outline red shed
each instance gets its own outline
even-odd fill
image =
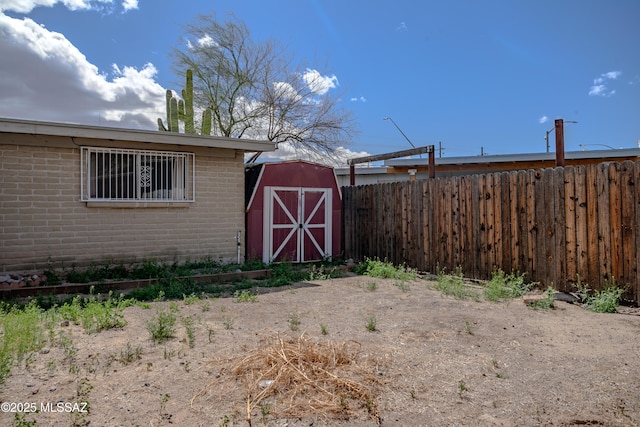
[[[258,258],[268,263],[284,261],[297,262],[315,261],[341,254],[341,196],[334,170],[329,167],[305,161],[298,160],[273,163],[265,163],[248,166],[245,171],[246,223],[246,259]]]

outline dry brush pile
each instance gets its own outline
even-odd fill
[[[275,336],[264,339],[258,347],[250,352],[230,370],[235,380],[244,385],[246,396],[246,415],[249,426],[255,414],[269,415],[288,418],[303,418],[314,416],[344,420],[354,418],[366,417],[375,419],[377,423],[382,424],[376,401],[382,385],[376,373],[379,368],[380,361],[363,354],[359,342],[351,340],[341,342],[327,341],[319,342],[311,340],[302,334],[299,338]],[[212,382],[201,390],[193,397],[192,401],[205,394],[208,388],[216,386],[217,382]]]

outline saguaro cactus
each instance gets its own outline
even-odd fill
[[[179,122],[183,121],[185,133],[190,134],[196,134],[194,122],[193,95],[193,75],[192,70],[186,70],[186,83],[185,88],[181,91],[183,100],[176,98],[171,90],[166,91],[167,126],[165,127],[163,120],[158,117],[158,130],[162,131],[179,132]],[[211,110],[208,108],[203,111],[201,130],[201,135],[211,135],[211,119],[212,117]]]

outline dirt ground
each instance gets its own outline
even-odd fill
[[[256,302],[237,302],[233,297],[191,302],[178,301],[176,337],[163,344],[153,343],[146,325],[159,308],[168,308],[169,302],[152,303],[150,309],[138,306],[125,309],[126,327],[88,335],[79,325],[59,325],[55,333],[70,338],[65,345],[50,345],[15,368],[0,391],[0,401],[41,405],[62,403],[63,411],[20,414],[20,424],[14,413],[0,413],[0,425],[23,425],[34,420],[37,426],[89,425],[94,426],[378,426],[639,426],[640,418],[640,316],[627,314],[597,314],[558,300],[553,310],[536,310],[526,307],[521,300],[498,303],[453,299],[434,289],[434,282],[417,280],[401,284],[396,281],[357,276],[301,284],[261,292]],[[269,343],[300,342],[301,335],[307,343],[347,343],[357,350],[344,372],[361,372],[357,380],[371,391],[371,402],[344,401],[345,413],[337,418],[310,411],[314,404],[309,396],[309,413],[286,418],[277,414],[287,403],[273,395],[251,408],[251,423],[247,421],[248,380],[234,370],[248,356]],[[196,331],[191,346],[182,318],[191,318]],[[89,413],[80,412],[83,401],[89,402]],[[253,398],[261,390],[253,388]]]

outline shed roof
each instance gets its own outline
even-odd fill
[[[274,142],[211,136],[206,136],[169,132],[142,130],[60,123],[0,118],[0,133],[6,133],[55,136],[117,141],[127,141],[173,145],[241,150],[248,152],[258,152],[273,151],[277,148]]]

